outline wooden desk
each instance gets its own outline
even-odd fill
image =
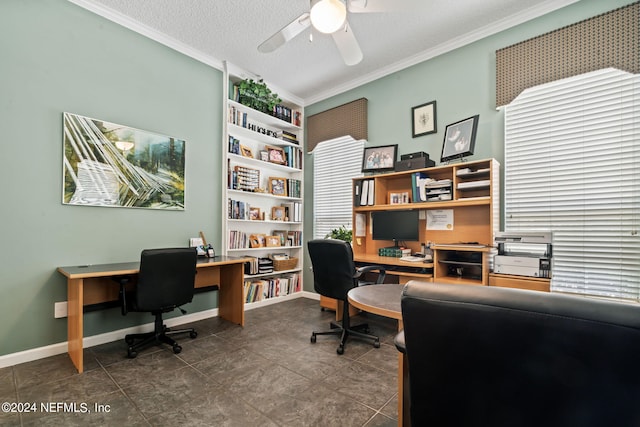
[[[403,325],[401,307],[401,298],[403,286],[396,284],[382,284],[363,286],[351,289],[348,293],[348,300],[349,304],[363,311],[398,320],[398,331],[403,330]],[[398,351],[398,426],[410,425],[408,394],[408,380],[406,383],[404,378],[408,378],[408,365],[405,360],[405,355]]]
[[[68,353],[79,373],[83,373],[83,306],[98,303],[118,300],[119,285],[112,278],[119,276],[132,276],[133,282],[139,271],[139,261],[133,262],[76,266],[58,267],[57,271],[67,277],[68,307],[67,319],[68,327]],[[217,285],[219,289],[218,304],[218,312],[220,317],[237,324],[244,326],[244,314],[243,283],[244,263],[249,259],[232,257],[217,257],[213,259],[207,258],[198,258],[195,287],[200,288]]]

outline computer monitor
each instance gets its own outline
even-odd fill
[[[419,241],[419,210],[391,210],[387,211],[378,211],[372,212],[372,240],[388,240],[393,241],[395,246],[398,246],[398,242],[403,241]]]

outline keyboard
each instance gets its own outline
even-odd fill
[[[425,260],[425,258],[424,257],[416,256],[405,256],[398,258],[402,261],[415,262],[421,262]]]

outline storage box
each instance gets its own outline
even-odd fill
[[[274,270],[278,271],[285,270],[290,270],[296,268],[298,263],[298,258],[294,257],[292,257],[286,260],[273,260]]]
[[[415,158],[407,159],[396,162],[395,169],[396,172],[423,168],[435,166],[435,162],[427,157],[417,157]]]

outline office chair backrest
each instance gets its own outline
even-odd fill
[[[146,311],[169,310],[191,301],[193,297],[196,268],[197,254],[195,248],[170,248],[166,249],[151,249],[143,250],[141,254],[140,269],[135,295],[137,310]]]
[[[358,284],[354,279],[355,267],[351,245],[345,241],[330,239],[316,239],[308,242],[308,249],[312,264],[314,279],[314,287],[315,291],[324,296],[340,300],[346,300],[347,292]]]
[[[406,352],[408,357],[412,424],[419,425],[552,427],[559,426],[640,426],[640,370],[637,365],[640,354],[640,307],[588,298],[514,289],[477,286],[409,282],[403,291],[402,306]]]

